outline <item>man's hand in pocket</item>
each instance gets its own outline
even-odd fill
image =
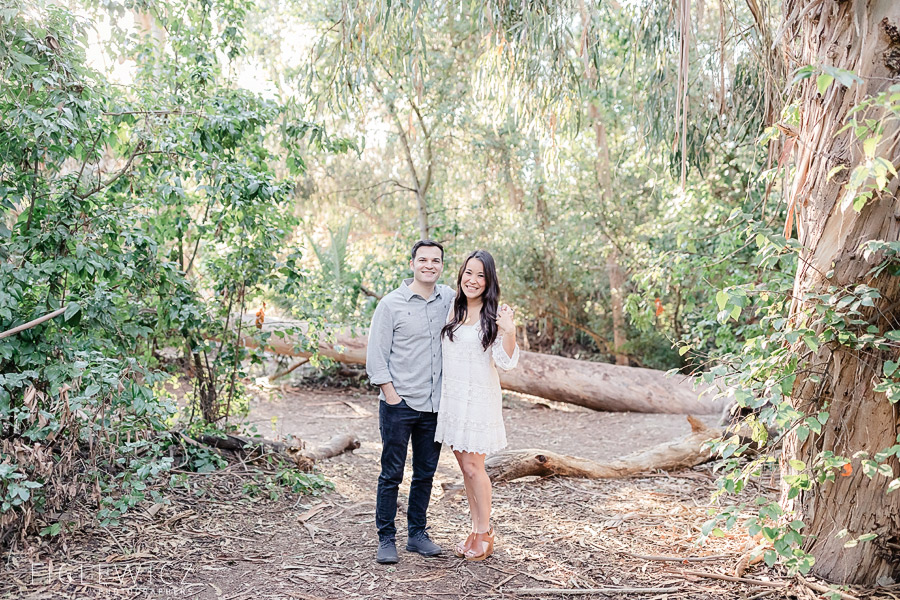
[[[392,383],[386,383],[381,386],[385,398],[385,402],[390,405],[396,405],[400,403],[402,399],[397,393]]]

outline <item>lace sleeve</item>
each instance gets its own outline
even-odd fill
[[[502,338],[499,334],[492,346],[492,355],[494,362],[498,368],[508,371],[516,367],[519,357],[519,348],[517,343],[511,357],[507,355],[502,343]]]

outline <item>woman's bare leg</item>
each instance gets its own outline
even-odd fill
[[[473,523],[474,531],[479,534],[487,533],[490,528],[490,520],[492,496],[491,483],[484,466],[485,454],[466,452],[461,452],[456,455],[463,473]],[[477,554],[481,553],[486,543],[477,537],[478,546],[472,549]]]
[[[456,458],[463,476],[464,482],[464,487],[470,511],[471,527],[471,534],[476,532],[474,516],[476,513],[476,501],[473,495],[473,484],[469,482],[466,469],[464,466],[467,453],[454,450],[453,452]],[[470,545],[471,539],[467,538],[465,542],[458,544],[457,549],[461,550],[463,554],[470,549]]]

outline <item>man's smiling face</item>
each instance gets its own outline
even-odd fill
[[[417,249],[415,258],[410,263],[413,273],[415,281],[427,285],[434,285],[442,273],[443,267],[442,252],[440,248],[431,246],[423,246]]]

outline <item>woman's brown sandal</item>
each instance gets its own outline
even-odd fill
[[[472,531],[469,535],[464,542],[457,544],[454,550],[455,556],[459,558],[464,558],[471,549],[476,533]]]
[[[475,550],[469,550],[465,555],[465,559],[471,561],[482,561],[492,555],[494,548],[494,531],[493,527],[487,532],[475,534],[475,538],[472,545],[485,550],[479,554],[475,554]],[[487,544],[484,546],[481,544]]]

